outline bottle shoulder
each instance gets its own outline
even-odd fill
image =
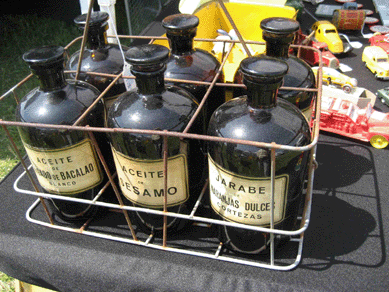
[[[119,74],[123,69],[124,62],[122,53],[119,46],[113,44],[109,44],[103,48],[95,50],[91,50],[86,48],[83,53],[81,67],[81,71],[94,72],[112,74]],[[80,54],[80,51],[76,51],[70,58],[66,66],[67,69],[72,70],[76,70],[78,66],[78,62]],[[127,50],[127,47],[123,46],[122,45],[123,53]]]
[[[296,146],[300,146],[305,145],[310,133],[308,124],[302,113],[293,104],[279,98],[275,107],[266,109],[254,109],[249,106],[247,102],[247,98],[244,96],[228,101],[217,109],[212,116],[208,129],[208,134],[212,136],[217,136],[242,140],[246,140],[269,143],[274,142],[278,144]],[[300,141],[305,141],[302,145]]]
[[[68,82],[63,88],[56,90],[46,92],[36,88],[29,92],[20,102],[16,111],[16,119],[23,122],[27,122],[49,124],[59,124],[70,125],[74,123],[91,104],[95,101],[99,94],[99,92],[96,88],[85,82],[80,81],[68,80]],[[98,102],[92,111],[92,113],[103,113],[103,102]]]
[[[194,54],[202,57],[202,58],[207,59],[211,62],[220,65],[220,63],[216,57],[211,53],[205,50],[199,48],[195,48],[194,50]]]
[[[283,59],[288,65],[289,69],[287,73],[284,78],[284,86],[291,87],[296,87],[311,88],[315,86],[315,76],[310,66],[304,61],[292,55],[287,58]]]
[[[183,131],[198,107],[198,103],[191,95],[180,88],[173,86],[169,86],[166,90],[159,94],[149,95],[141,95],[135,89],[122,94],[110,108],[108,112],[108,119],[107,121],[108,127],[117,128],[148,129],[157,129],[173,131]]]
[[[203,50],[199,49],[195,49],[189,54],[179,55],[171,54],[166,64],[167,68],[165,72],[165,77],[170,78],[185,79],[197,81],[212,81],[220,67],[219,61],[211,54]]]
[[[287,73],[284,77],[284,81],[283,86],[287,87],[306,88],[315,88],[316,84],[316,79],[314,74],[310,66],[304,61],[292,55],[288,55],[290,57],[283,59],[288,64],[289,68]],[[309,107],[314,94],[313,92],[305,92],[298,90],[284,90],[280,89],[278,92],[279,96],[295,104],[298,104],[300,108],[304,108]]]

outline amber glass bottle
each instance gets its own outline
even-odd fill
[[[246,58],[241,62],[240,69],[243,74],[243,81],[247,88],[247,95],[230,100],[217,109],[211,119],[207,133],[212,136],[269,143],[274,142],[278,144],[293,146],[303,146],[309,144],[310,138],[310,131],[307,121],[298,108],[283,99],[277,98],[277,92],[288,69],[287,64],[279,59],[263,56]],[[217,217],[228,221],[257,226],[270,227],[270,215],[271,195],[270,186],[271,168],[270,149],[225,142],[209,142],[208,150],[211,206]],[[276,154],[274,220],[276,229],[291,230],[295,223],[302,194],[302,187],[308,156],[307,152],[289,151],[277,149]],[[232,227],[220,226],[220,239],[228,248],[241,253],[257,254],[265,250],[269,239],[269,234]]]
[[[122,51],[120,49],[119,45],[108,43],[106,32],[108,28],[108,22],[109,15],[105,12],[92,12],[90,17],[89,26],[86,43],[86,47],[84,50],[80,70],[86,72],[112,74],[116,75],[122,72],[124,63]],[[104,77],[102,76],[90,75],[80,72],[79,79],[87,82],[93,85],[102,92],[112,82],[113,78]],[[126,91],[123,79],[119,79],[116,83],[107,93],[104,97],[104,100],[107,108],[112,103],[116,96]],[[70,70],[77,70],[80,55],[80,51],[76,51],[70,58],[66,67]],[[74,19],[75,24],[82,30],[85,28],[87,14],[83,14]],[[126,46],[122,46],[123,53],[128,49]],[[74,78],[76,74],[72,74],[71,77]]]
[[[287,87],[304,88],[315,88],[315,76],[310,66],[304,61],[292,55],[289,55],[289,48],[295,37],[296,32],[299,30],[299,22],[292,19],[280,17],[266,18],[261,22],[260,26],[263,31],[263,38],[266,43],[266,55],[269,56],[278,58],[288,63],[289,69],[284,78],[283,86]],[[315,94],[314,92],[310,92],[297,90],[279,90],[278,96],[296,105],[303,113],[306,118],[310,120],[312,113],[313,101]],[[242,73],[237,72],[235,79],[235,83],[242,83]],[[235,97],[243,94],[243,90],[238,90],[233,92]]]
[[[125,198],[134,205],[159,210],[163,209],[164,195],[167,195],[167,201],[168,211],[186,213],[192,208],[202,186],[205,162],[205,157],[197,140],[191,140],[168,137],[168,183],[167,194],[164,194],[163,149],[163,137],[159,135],[150,135],[139,133],[116,133],[111,135],[112,149],[121,190]],[[109,128],[125,128],[149,130],[166,130],[174,132],[183,132],[198,107],[198,103],[189,92],[175,86],[165,86],[164,79],[164,73],[169,52],[166,47],[158,45],[143,45],[130,48],[126,53],[126,61],[131,64],[131,72],[135,77],[137,88],[122,94],[109,110],[107,124]],[[149,214],[135,211],[137,225],[148,232],[157,232],[161,230],[163,225],[163,216]],[[185,225],[185,221],[168,216],[168,227],[171,232],[179,229]],[[190,131],[200,133],[203,127],[202,120],[197,120]]]
[[[166,35],[169,41],[171,53],[167,62],[165,74],[165,78],[182,79],[197,81],[212,82],[216,74],[220,67],[219,61],[210,53],[204,50],[194,47],[193,42],[199,22],[198,16],[187,14],[176,14],[163,18],[162,25],[166,30]],[[224,87],[215,86],[208,97],[204,109],[204,113],[207,124],[211,115],[217,107],[224,103],[225,99]],[[200,103],[208,88],[207,85],[190,84],[181,82],[174,83],[185,89],[194,95]],[[224,82],[224,77],[222,73],[217,80],[219,82]]]
[[[29,158],[42,188],[47,192],[53,194],[92,200],[100,190],[104,177],[96,152],[86,132],[69,130],[59,130],[40,127],[18,127],[19,132]],[[40,86],[28,93],[20,102],[16,111],[16,120],[21,122],[60,125],[73,125],[79,118],[96,99],[99,94],[98,90],[88,83],[81,81],[64,80],[64,49],[60,47],[41,47],[30,51],[24,54],[23,58],[40,81]],[[80,220],[89,217],[96,209],[87,204],[77,203],[55,199],[48,202],[53,207],[56,214],[61,218],[68,221]],[[101,101],[96,104],[92,110],[80,124],[96,127],[103,127],[104,106]],[[102,143],[103,139],[97,138]]]

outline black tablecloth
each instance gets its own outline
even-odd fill
[[[36,198],[16,193],[12,186],[15,179],[23,170],[18,165],[0,184],[0,270],[23,281],[61,291],[274,291],[387,291],[389,286],[389,266],[386,259],[389,240],[389,201],[388,192],[389,182],[387,178],[389,149],[378,150],[365,143],[335,135],[321,133],[317,151],[318,168],[315,174],[311,221],[305,236],[302,261],[296,269],[286,272],[275,271],[151,249],[145,247],[51,229],[28,222],[25,218],[26,210]],[[346,74],[359,80],[359,85],[374,92],[389,83],[376,80],[361,62],[362,49],[355,49],[350,55],[339,60],[353,67],[353,71]],[[367,45],[367,40],[357,33],[350,36],[352,41],[358,40]],[[375,109],[388,112],[388,108],[377,101]],[[304,26],[314,21],[306,13],[303,17]],[[370,1],[365,8],[373,9]],[[306,3],[307,8],[314,10],[311,4]]]

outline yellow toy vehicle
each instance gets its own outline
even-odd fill
[[[336,85],[342,88],[346,93],[350,93],[352,89],[353,88],[357,86],[357,79],[353,78],[350,77],[332,68],[324,67],[322,69],[322,76],[323,82],[329,85]],[[312,67],[313,73],[314,71],[315,76],[317,76],[317,72],[319,67]]]
[[[352,49],[350,45],[343,43],[341,39],[335,26],[331,22],[327,21],[317,21],[311,26],[312,31],[315,31],[314,37],[316,41],[323,42],[327,44],[330,51],[334,54],[340,54],[349,52]]]
[[[389,63],[388,56],[384,50],[380,47],[376,46],[366,46],[362,54],[362,62],[364,62],[366,67],[374,74],[377,79],[380,79],[389,80]]]

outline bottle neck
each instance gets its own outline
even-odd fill
[[[290,44],[280,40],[267,40],[266,43],[266,55],[271,57],[282,58],[288,58],[289,54],[289,50]]]
[[[64,87],[67,83],[65,77],[64,72],[62,67],[57,67],[55,68],[46,69],[44,70],[42,69],[38,71],[37,70],[33,70],[33,72],[37,77],[40,83],[40,90],[45,91],[51,91],[59,89]]]
[[[138,90],[139,93],[143,95],[148,95],[159,94],[165,91],[164,72],[166,68],[165,66],[157,71],[146,72],[135,70],[137,69],[133,66],[131,70],[132,74],[136,77],[135,79]]]
[[[106,32],[106,30],[105,29],[101,29],[99,30],[90,30],[88,33],[86,45],[87,48],[91,50],[96,50],[100,48],[104,48],[108,43]]]
[[[188,54],[192,52],[193,50],[193,44],[194,34],[182,35],[174,35],[167,33],[167,37],[169,41],[171,52],[172,54],[179,55]]]
[[[247,88],[247,101],[249,106],[255,109],[260,109],[271,108],[276,106],[277,100],[278,89],[281,85],[281,82],[277,83],[267,83],[269,84],[253,82],[249,80],[245,80],[244,82]]]

